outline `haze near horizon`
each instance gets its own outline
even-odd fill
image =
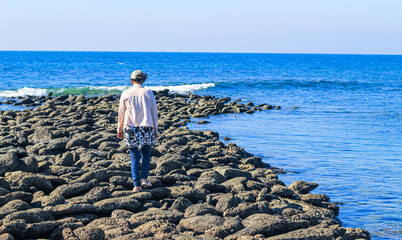
[[[173,52],[238,52],[261,53],[331,53],[354,54],[402,54],[402,17],[400,13],[402,2],[395,0],[373,1],[356,0],[352,1],[343,0],[332,2],[315,0],[299,1],[294,0],[274,1],[255,0],[250,2],[221,0],[190,1],[178,0],[166,1],[158,0],[145,2],[124,0],[116,1],[97,1],[93,0],[83,1],[73,0],[64,2],[45,0],[30,1],[26,0],[17,1],[0,0],[0,50],[40,50],[63,51],[150,51]]]

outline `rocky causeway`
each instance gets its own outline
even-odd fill
[[[189,121],[219,114],[243,113],[254,114],[259,111],[280,110],[280,106],[246,104],[226,98],[172,93],[165,90],[155,92],[159,115],[160,136],[152,153],[149,182],[154,186],[137,193],[132,192],[130,156],[124,142],[116,138],[118,95],[88,97],[82,96],[59,96],[27,97],[17,100],[7,100],[2,103],[38,107],[20,111],[0,111],[0,240],[25,239],[66,239],[70,240],[135,239],[168,239],[243,240],[266,239],[274,240],[297,239],[323,240],[328,239],[344,240],[361,239],[371,239],[368,231],[358,228],[343,228],[338,218],[339,206],[326,195],[309,193],[319,184],[302,181],[297,181],[287,186],[279,179],[274,168],[257,157],[231,142],[225,143],[219,140],[219,133],[212,131],[190,131],[186,126]],[[204,120],[200,124],[209,122]]]

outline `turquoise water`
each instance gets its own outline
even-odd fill
[[[342,202],[339,218],[345,227],[361,227],[370,231],[374,239],[401,239],[402,205],[401,117],[402,95],[402,56],[360,55],[257,54],[188,53],[40,52],[0,52],[0,102],[7,97],[30,94],[44,95],[50,92],[57,94],[84,94],[91,95],[117,93],[128,87],[130,73],[137,68],[149,74],[147,85],[154,89],[168,88],[183,93],[188,90],[204,95],[229,96],[233,99],[241,98],[244,102],[265,103],[282,106],[281,110],[265,111],[253,114],[233,114],[212,116],[208,125],[189,124],[190,129],[209,129],[216,130],[253,154],[263,157],[265,161],[288,172],[279,176],[287,185],[296,180],[312,181],[321,185],[313,193],[324,193],[330,196],[332,201]],[[10,105],[0,105],[0,110],[10,109]]]

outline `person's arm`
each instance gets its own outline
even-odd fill
[[[125,108],[125,103],[123,97],[123,93],[120,98],[118,114],[118,121],[117,132],[117,136],[119,139],[123,139],[123,129],[125,113],[126,107]]]
[[[154,95],[152,91],[150,91],[151,106],[150,108],[152,117],[153,125],[155,136],[156,139],[158,136],[158,117],[156,101]]]

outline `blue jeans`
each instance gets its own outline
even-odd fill
[[[151,147],[152,146],[146,145],[142,147],[140,151],[136,148],[129,148],[129,149],[131,156],[131,164],[133,183],[134,187],[141,186],[141,181],[140,183],[141,178],[147,179],[147,178],[149,174],[150,163],[151,153]],[[141,173],[141,177],[139,171],[140,159],[142,158]]]

